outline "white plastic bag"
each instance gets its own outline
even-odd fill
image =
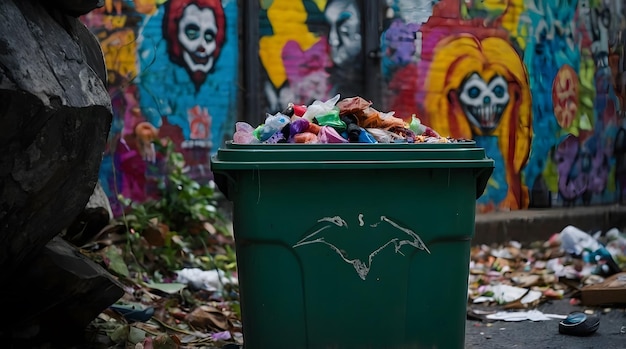
[[[326,114],[330,113],[335,106],[339,100],[340,96],[338,93],[337,95],[330,99],[325,102],[320,101],[316,100],[308,107],[303,117],[311,122],[317,116]]]

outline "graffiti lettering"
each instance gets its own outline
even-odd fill
[[[573,122],[578,110],[578,94],[579,96],[578,79],[573,68],[568,65],[564,65],[559,71],[553,82],[552,94],[554,107],[554,112],[559,124],[562,128],[569,128]]]

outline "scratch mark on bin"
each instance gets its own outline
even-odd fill
[[[322,232],[334,226],[341,227],[348,229],[348,225],[344,219],[338,216],[332,217],[325,217],[318,220],[318,223],[323,222],[328,222],[329,224],[321,227],[305,237],[295,244],[293,248],[301,247],[306,245],[319,244],[323,244],[338,254],[343,261],[353,266],[357,274],[362,280],[366,280],[372,265],[375,256],[381,251],[393,244],[395,253],[405,256],[400,249],[405,245],[413,246],[414,248],[425,251],[430,254],[430,251],[418,235],[414,231],[395,222],[385,216],[381,216],[379,221],[369,226],[372,228],[378,228],[381,224],[385,223],[394,228],[394,232],[402,233],[398,237],[394,237],[372,251],[365,262],[358,258],[348,259],[348,253],[334,244],[327,241],[325,236],[320,236]],[[359,214],[358,217],[360,227],[364,225],[363,218],[363,214]]]

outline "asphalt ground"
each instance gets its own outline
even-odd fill
[[[602,349],[621,349],[626,348],[626,313],[624,306],[608,308],[575,306],[570,304],[568,299],[563,299],[540,305],[537,309],[546,314],[553,314],[566,315],[573,311],[594,311],[593,316],[598,316],[600,320],[600,326],[594,334],[582,337],[559,334],[559,319],[533,322],[528,320],[517,322],[494,321],[490,320],[466,320],[466,326],[465,349],[472,349],[476,348],[485,349],[517,348],[526,349],[554,349],[558,348],[577,349],[587,348]]]

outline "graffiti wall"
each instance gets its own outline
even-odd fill
[[[384,106],[405,118],[415,114],[441,133],[452,137],[473,138],[496,162],[496,168],[484,194],[478,201],[481,211],[506,210],[536,207],[583,205],[615,202],[626,198],[626,143],[624,110],[626,79],[624,75],[624,40],[626,2],[606,0],[386,0],[384,32],[381,37]]]
[[[237,114],[237,101],[238,59],[238,9],[236,0],[137,0],[133,1],[107,0],[104,7],[83,17],[83,21],[99,39],[105,55],[109,77],[109,89],[113,104],[114,119],[100,173],[100,179],[116,213],[120,212],[118,196],[140,201],[154,194],[156,184],[162,175],[163,156],[155,149],[153,141],[171,140],[177,150],[183,153],[188,171],[192,178],[202,181],[210,179],[209,157],[231,133]]]
[[[362,95],[364,86],[362,37],[363,0],[271,0],[261,1],[260,22],[259,55],[261,63],[261,71],[264,108],[268,113],[284,109],[288,103],[309,104],[315,100],[325,100],[339,93],[343,96],[351,96]]]
[[[82,18],[100,40],[106,56],[115,118],[101,171],[102,182],[114,205],[118,194],[137,200],[148,198],[162,161],[151,146],[154,139],[170,138],[183,154],[191,174],[196,179],[209,179],[208,158],[231,132],[242,105],[238,92],[239,67],[248,59],[259,66],[258,96],[262,109],[259,113],[283,110],[288,103],[306,104],[340,94],[344,97],[361,96],[374,85],[380,93],[377,107],[409,120],[413,114],[446,136],[474,139],[496,162],[495,172],[478,203],[480,211],[511,210],[538,207],[585,205],[626,202],[626,0],[378,0],[374,3],[363,0],[261,0],[256,9],[245,9],[247,2],[232,0],[106,0],[105,7]],[[241,23],[239,14],[259,11],[258,56],[237,54],[245,23]],[[373,35],[380,44],[380,55],[364,52]],[[380,78],[365,75],[365,68],[374,62],[380,66]],[[381,17],[381,28],[366,23],[366,19]]]

